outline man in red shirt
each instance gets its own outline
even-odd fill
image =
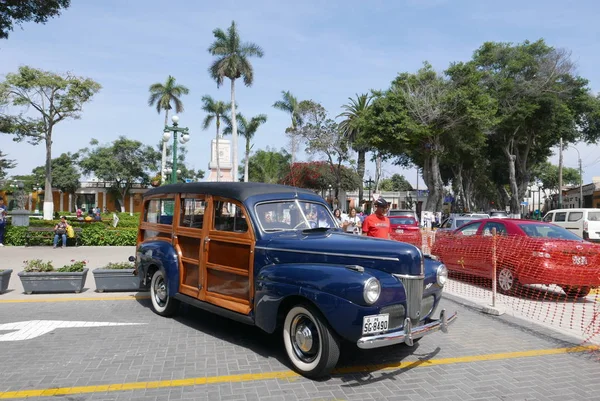
[[[362,228],[363,235],[379,238],[390,239],[390,222],[386,215],[385,215],[389,206],[387,202],[383,198],[379,198],[374,202],[375,210],[376,212],[366,217],[363,223]]]

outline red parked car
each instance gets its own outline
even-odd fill
[[[493,241],[496,241],[497,289],[504,293],[513,293],[520,284],[555,284],[561,287],[568,297],[586,297],[592,288],[600,286],[600,245],[587,242],[564,228],[544,222],[515,219],[482,219],[467,224],[457,229],[451,234],[437,238],[431,251],[446,265],[449,270],[487,278],[492,278],[493,266],[492,259]],[[497,235],[494,239],[491,234],[494,227]]]
[[[418,221],[412,216],[389,216],[391,233],[390,234],[391,238],[403,242],[409,243],[417,246],[420,248],[422,244],[421,241],[422,241],[420,229]]]

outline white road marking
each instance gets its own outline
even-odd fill
[[[102,327],[115,326],[142,325],[146,323],[126,323],[104,322],[69,321],[43,320],[32,320],[20,322],[0,324],[0,331],[11,331],[10,333],[0,334],[0,342],[5,341],[22,341],[38,337],[60,328]]]

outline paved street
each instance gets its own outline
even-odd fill
[[[179,315],[173,319],[162,318],[152,313],[147,298],[134,298],[135,293],[114,294],[97,294],[92,290],[93,278],[87,277],[88,290],[81,294],[45,295],[23,295],[16,289],[0,296],[0,399],[13,399],[104,400],[423,400],[581,400],[594,398],[600,391],[598,354],[584,348],[572,348],[580,345],[580,340],[538,325],[527,324],[508,314],[496,318],[448,299],[443,304],[449,310],[459,312],[459,318],[447,334],[437,333],[422,339],[413,349],[403,346],[365,351],[346,344],[336,373],[326,380],[312,381],[296,375],[287,364],[280,334],[268,335],[256,329],[186,306],[181,307]],[[87,254],[91,263],[128,256],[129,248],[82,248],[76,249]],[[35,248],[24,250],[33,255],[39,251]],[[62,252],[49,249],[38,252]],[[10,325],[21,321],[20,327]]]

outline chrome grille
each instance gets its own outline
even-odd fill
[[[433,295],[424,298],[423,297],[420,314],[421,318],[428,316],[432,311],[434,304],[435,299]]]
[[[421,309],[424,287],[424,276],[419,276],[397,275],[396,276],[402,283],[405,289],[406,294],[407,314],[414,326],[417,325],[421,317]]]
[[[393,305],[387,306],[382,308],[380,312],[382,314],[389,314],[389,329],[396,329],[402,327],[405,317],[405,310],[404,306],[400,304],[395,304],[397,305]]]

